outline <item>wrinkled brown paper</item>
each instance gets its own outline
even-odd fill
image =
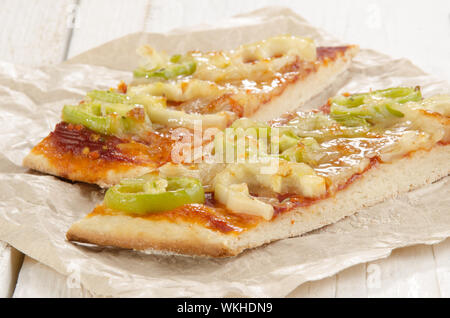
[[[437,243],[450,236],[450,179],[446,178],[434,184],[365,210],[336,224],[301,237],[283,240],[244,253],[236,258],[216,260],[174,256],[157,256],[119,249],[76,246],[65,240],[65,233],[72,223],[81,218],[102,200],[103,192],[95,186],[62,181],[54,177],[27,170],[20,165],[28,151],[51,131],[59,120],[62,106],[67,103],[77,103],[88,90],[115,87],[120,79],[130,81],[131,71],[139,62],[134,50],[144,42],[171,53],[195,49],[205,50],[234,48],[240,44],[286,33],[311,36],[321,45],[334,45],[342,43],[310,25],[290,10],[269,8],[234,18],[218,27],[175,31],[165,34],[133,34],[111,42],[82,54],[65,64],[32,69],[0,62],[0,238],[31,257],[68,276],[67,288],[75,288],[80,283],[93,294],[102,296],[201,297],[245,296],[282,297],[306,281],[324,278],[350,266],[388,256],[393,249],[409,245]],[[412,86],[421,85],[425,96],[450,92],[450,85],[426,74],[406,59],[397,60],[370,50],[362,50],[350,70],[328,89],[308,103],[307,107],[319,106],[330,96],[340,92],[354,92],[400,85]]]

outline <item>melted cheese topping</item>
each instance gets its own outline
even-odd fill
[[[194,176],[202,181],[206,188],[215,190],[214,196],[209,203],[210,213],[215,214],[215,209],[220,207],[221,215],[235,216],[244,214],[253,219],[247,225],[240,221],[238,225],[230,219],[227,221],[234,234],[253,227],[255,223],[269,221],[283,213],[296,208],[305,207],[332,196],[337,192],[345,189],[351,184],[364,176],[367,171],[374,168],[380,163],[394,162],[419,150],[429,150],[437,144],[450,142],[447,138],[450,124],[445,116],[417,109],[405,110],[405,116],[389,127],[373,127],[371,131],[358,131],[358,136],[344,137],[345,131],[332,125],[320,128],[311,122],[308,126],[303,126],[303,133],[309,129],[313,131],[321,130],[319,147],[321,155],[317,162],[309,166],[303,163],[295,163],[282,160],[275,173],[263,175],[260,171],[263,167],[257,164],[232,164],[221,166],[213,172],[204,164],[183,169],[179,169],[172,165],[160,169],[168,175],[179,175]],[[181,209],[191,209],[187,206]],[[211,179],[211,174],[216,176]]]
[[[146,94],[166,97],[168,105],[177,110],[188,113],[211,114],[225,111],[234,112],[238,117],[250,116],[263,104],[268,102],[273,98],[281,94],[288,85],[318,70],[319,66],[334,60],[339,56],[343,55],[349,47],[329,48],[316,48],[313,41],[307,38],[294,37],[285,35],[272,38],[254,43],[243,45],[235,50],[214,52],[189,52],[182,58],[196,62],[196,68],[193,74],[166,80],[159,78],[136,78],[127,91],[131,94]],[[163,69],[169,65],[173,64],[169,56],[163,52],[158,52],[147,46],[138,51],[145,59],[143,67],[148,70],[155,69]]]
[[[219,83],[224,82],[233,82],[245,80],[256,82],[266,81],[272,79],[277,72],[281,72],[286,66],[294,63],[297,58],[306,62],[315,62],[317,57],[316,47],[311,39],[288,36],[280,36],[257,42],[240,46],[237,50],[228,52],[218,52],[206,53],[194,52],[190,54],[197,63],[197,69],[193,76],[195,78]]]

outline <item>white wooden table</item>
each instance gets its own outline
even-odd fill
[[[110,40],[134,32],[143,31],[162,32],[188,25],[217,23],[221,19],[269,5],[283,5],[291,8],[315,25],[350,43],[357,43],[362,47],[375,49],[397,57],[408,57],[425,71],[450,81],[450,0],[419,1],[405,0],[338,0],[295,1],[283,0],[184,0],[179,1],[157,0],[3,0],[0,12],[0,60],[32,66],[51,63],[57,63]],[[294,297],[450,297],[450,238],[440,244],[432,246],[417,246],[396,250],[389,258],[366,264],[357,265],[329,278],[304,284],[290,294]],[[66,278],[47,267],[25,256],[22,268],[20,252],[0,242],[0,297],[77,297],[90,296],[89,291],[67,288]]]

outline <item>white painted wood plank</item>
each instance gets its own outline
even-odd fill
[[[0,298],[12,297],[13,292],[16,284],[17,278],[21,265],[23,258],[23,254],[18,251],[10,246],[3,242],[0,242]]]
[[[334,298],[336,294],[336,275],[331,277],[330,277],[317,281],[307,282],[303,284],[298,287],[287,296],[289,298]]]
[[[87,1],[81,0],[77,11],[78,15],[76,27],[75,26],[69,50],[68,59],[80,53],[109,41],[128,34],[144,30],[144,22],[149,14],[150,6],[148,0],[136,0],[132,1],[126,0],[103,0]]]
[[[71,298],[92,297],[91,293],[75,284],[69,280],[66,276],[58,273],[51,268],[36,261],[26,255],[18,279],[17,285],[13,297],[16,298],[32,298],[36,297],[43,298]]]
[[[388,259],[372,262],[368,265],[375,269],[372,281],[372,286],[367,287],[368,297],[441,297],[432,250],[429,246],[420,245],[415,247],[395,250]]]
[[[305,283],[290,293],[288,297],[416,297],[443,297],[448,298],[450,294],[450,238],[441,243],[433,246],[419,245],[395,250],[390,257],[370,263],[357,265],[343,271],[332,277],[317,281]],[[431,249],[434,249],[434,260]]]
[[[450,239],[447,240],[439,244],[433,246],[433,255],[435,260],[437,280],[439,285],[440,291],[441,296],[445,298],[450,298]]]
[[[336,297],[341,298],[356,298],[367,297],[366,283],[367,271],[367,264],[359,264],[343,271],[336,275]]]
[[[33,66],[52,63],[58,63],[63,60],[67,42],[66,40],[70,32],[70,23],[71,11],[73,0],[63,0],[59,1],[47,0],[30,1],[28,0],[3,0],[0,15],[1,26],[0,31],[0,59],[6,61],[18,64]]]

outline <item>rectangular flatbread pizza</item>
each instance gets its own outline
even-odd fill
[[[205,129],[211,128],[224,129],[240,118],[246,117],[266,121],[297,108],[329,85],[347,68],[358,51],[358,46],[326,47],[316,47],[311,39],[284,35],[254,43],[243,45],[235,50],[227,51],[203,52],[194,51],[171,56],[147,46],[140,48],[139,52],[144,59],[142,65],[134,71],[134,81],[127,85],[123,82],[114,90],[89,92],[80,105],[64,105],[61,123],[57,124],[54,130],[36,146],[24,160],[24,165],[32,169],[71,180],[93,183],[106,187],[116,184],[126,177],[137,177],[149,172],[170,161],[175,129],[182,127],[192,131],[197,122]]]
[[[384,90],[336,96],[316,111],[293,113],[267,123],[242,118],[216,136],[211,147],[202,156],[213,160],[189,164],[166,163],[153,172],[134,179],[126,179],[107,190],[104,201],[83,219],[72,225],[67,234],[69,241],[163,253],[215,257],[229,257],[276,240],[297,236],[333,223],[364,208],[448,176],[450,172],[450,96],[437,96],[423,99],[419,88],[393,88]]]

